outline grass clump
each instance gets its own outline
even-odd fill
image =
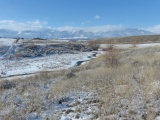
[[[120,65],[120,60],[119,62],[120,58],[120,55],[118,54],[120,54],[118,50],[114,49],[112,49],[108,51],[105,55],[105,61],[106,65],[112,67],[116,67]]]
[[[98,45],[97,41],[90,41],[88,46],[93,50],[98,50],[99,48],[99,43]]]
[[[14,82],[7,80],[5,80],[0,83],[1,84],[0,87],[2,89],[11,89],[16,87],[16,84]]]

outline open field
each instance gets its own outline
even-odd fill
[[[159,90],[160,82],[160,46],[153,46],[148,44],[141,47],[134,46],[123,49],[120,47],[113,46],[105,49],[105,55],[104,53],[86,63],[79,66],[71,66],[66,69],[61,69],[48,72],[44,68],[44,71],[31,76],[20,78],[22,77],[4,78],[0,80],[0,119],[5,120],[19,120],[23,119],[32,120],[67,120],[71,119],[76,120],[125,120],[123,119],[132,120],[159,120],[160,116],[160,88]],[[76,61],[81,60],[87,56],[93,54],[90,52],[84,52],[84,54],[80,54],[81,57],[77,57]],[[62,60],[60,56],[64,55],[68,56],[68,54],[57,55],[59,58],[57,62]],[[55,59],[48,55],[47,59],[49,64],[54,64],[50,62],[49,58]],[[42,58],[33,58],[33,59],[43,61]],[[64,62],[68,60],[62,57],[62,59],[65,59]],[[32,60],[30,63],[34,63]]]
[[[13,79],[10,81],[5,80],[1,81],[1,110],[0,114],[1,118],[10,118],[14,119],[27,118],[27,119],[32,118],[46,119],[48,118],[57,120],[70,118],[75,119],[109,119],[145,119],[149,120],[154,119],[159,116],[160,103],[159,94],[159,85],[160,73],[159,69],[160,57],[160,47],[148,47],[150,48],[133,49],[108,51],[108,53],[100,56],[83,65],[64,70],[48,72],[39,73],[33,76],[28,77],[21,79]],[[50,108],[52,105],[52,109]]]
[[[89,60],[91,59],[93,54],[96,54],[92,52],[88,52],[82,53],[84,52],[79,52],[75,54],[66,54],[56,55],[52,55],[44,57],[37,57],[33,59],[27,58],[20,60],[2,60],[0,61],[1,71],[1,77],[14,76],[21,75],[30,74],[43,71],[51,71],[61,69],[65,69],[71,67],[76,66],[76,64],[79,60],[84,61]],[[100,52],[96,52],[100,54],[102,53]]]
[[[96,40],[97,44],[139,44],[154,43],[160,43],[160,35],[146,35],[144,36],[136,36],[126,37],[114,38],[100,39]]]
[[[112,45],[116,48],[119,49],[135,49],[135,47],[140,48],[153,47],[160,46],[160,43],[145,43],[147,44],[143,43],[145,44],[100,44],[100,48],[103,49],[104,49]]]
[[[0,49],[0,67],[1,65],[0,72],[0,76],[3,77],[14,76],[19,75],[32,74],[37,72],[46,71],[51,71],[60,69],[64,69],[75,66],[76,65],[78,61],[86,61],[92,59],[94,54],[100,54],[103,52],[97,51],[96,53],[90,48],[85,45],[78,43],[73,43],[64,41],[63,44],[58,42],[57,43],[53,40],[54,41],[48,40],[26,40],[6,39],[0,39],[0,42],[2,42]]]

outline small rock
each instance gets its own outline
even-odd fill
[[[74,112],[74,110],[68,109],[68,111],[67,109],[65,113],[68,114],[72,112]]]
[[[77,119],[79,119],[79,117],[80,117],[78,113],[75,115],[76,120]]]
[[[68,100],[69,99],[65,97],[64,99],[63,97],[57,102],[60,104],[62,104],[62,102],[67,102]]]
[[[66,105],[69,107],[73,107],[78,105],[79,104],[81,103],[79,101],[75,101],[77,102],[74,102],[70,104]]]
[[[141,117],[143,120],[147,120],[147,114],[145,113],[144,112],[141,116]]]
[[[129,110],[129,114],[132,115],[136,115],[137,113],[137,112],[133,110]]]

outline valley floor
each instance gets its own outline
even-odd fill
[[[121,49],[115,46],[112,48],[107,48],[107,52],[97,52],[98,57],[92,60],[94,52],[80,52],[76,54],[70,54],[52,55],[44,57],[38,57],[33,59],[29,59],[10,61],[1,61],[2,71],[7,74],[3,74],[5,78],[0,78],[0,120],[160,120],[160,50],[160,46],[153,46],[141,47],[133,46],[129,48]],[[27,74],[31,72],[35,75],[24,77],[13,77],[11,81],[7,76],[19,74]],[[89,59],[90,61],[77,67],[76,65],[77,61],[84,61]],[[66,69],[60,69],[62,68],[68,68]]]
[[[21,60],[1,60],[0,63],[1,68],[0,69],[0,76],[2,77],[6,77],[19,75],[23,75],[35,73],[43,71],[51,71],[61,69],[63,69],[75,66],[78,61],[86,61],[91,59],[95,57],[92,55],[96,53],[94,52],[78,52],[74,54],[63,54],[51,55],[44,57],[38,57],[31,59],[33,58],[25,58]],[[97,56],[98,55],[103,53],[100,51],[96,51]]]

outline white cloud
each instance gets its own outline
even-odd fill
[[[37,20],[25,22],[19,22],[12,20],[0,20],[0,29],[9,29],[17,31],[32,30],[38,30],[43,28],[47,23],[46,21],[41,21]]]
[[[104,32],[118,30],[124,29],[127,28],[121,25],[107,25],[101,26],[85,27],[77,27],[69,26],[55,27],[57,28],[47,26],[47,22],[45,21],[36,20],[24,22],[18,22],[14,20],[0,20],[0,29],[7,29],[14,30],[19,32],[29,30],[37,31],[38,30],[42,30],[47,28],[55,30],[66,31],[70,31],[74,32],[78,30],[82,30],[94,32],[94,33],[99,32]],[[160,24],[146,28],[142,28],[142,29],[155,33],[160,33]],[[96,19],[100,19],[100,16],[96,15],[95,18]],[[89,22],[91,21],[87,21],[85,22]]]
[[[152,26],[145,29],[146,30],[151,31],[149,32],[160,33],[160,24],[158,25]]]
[[[125,27],[121,25],[106,25],[102,26],[86,27],[80,27],[66,26],[58,27],[54,28],[56,27],[51,27],[47,26],[47,22],[45,21],[36,20],[32,21],[24,22],[19,22],[12,20],[0,20],[0,29],[8,29],[17,31],[22,32],[20,31],[32,30],[36,31],[38,30],[42,30],[48,28],[54,30],[66,31],[70,31],[74,32],[78,30],[83,30],[91,32],[104,32],[116,30],[124,29]]]
[[[93,17],[97,20],[101,18],[99,15],[95,15],[97,16]]]
[[[65,30],[69,31],[73,31],[73,32],[78,30],[82,30],[94,32],[94,33],[99,32],[105,32],[109,31],[120,30],[125,29],[125,27],[121,25],[104,25],[106,26],[101,26],[87,27],[76,27],[66,26],[55,28],[53,28],[61,31],[67,31]]]

